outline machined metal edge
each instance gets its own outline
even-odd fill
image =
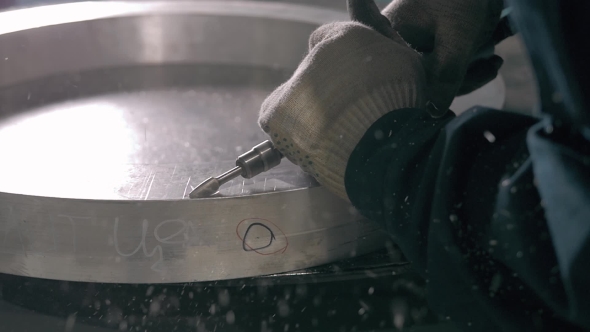
[[[99,201],[35,197],[0,193],[0,218],[3,222],[0,231],[0,271],[12,274],[62,280],[131,283],[150,283],[204,281],[263,275],[300,269],[350,257],[382,248],[387,238],[378,225],[359,216],[354,209],[318,186],[310,189],[255,195],[246,197],[172,201]]]

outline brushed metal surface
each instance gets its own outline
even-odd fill
[[[234,166],[235,157],[266,138],[255,122],[259,107],[265,96],[290,75],[306,52],[309,33],[322,23],[348,19],[344,12],[280,3],[232,2],[112,2],[67,4],[0,13],[0,172],[0,272],[61,280],[133,283],[183,282],[227,279],[292,271],[382,249],[387,238],[377,225],[360,217],[353,208],[322,189],[313,179],[288,162],[251,180],[235,180],[222,188],[222,197],[198,200],[182,199],[199,182]],[[488,92],[485,102],[502,104],[503,96]]]

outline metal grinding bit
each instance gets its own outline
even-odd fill
[[[211,177],[204,181],[188,194],[190,198],[203,198],[208,197],[218,192],[220,187],[224,184],[241,175],[244,178],[249,179],[263,172],[265,172],[279,165],[283,156],[274,146],[271,142],[267,140],[257,145],[247,152],[239,156],[236,161],[236,167],[216,177]]]

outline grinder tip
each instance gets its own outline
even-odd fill
[[[190,192],[189,197],[192,198],[202,198],[209,197],[219,191],[220,185],[219,180],[215,178],[211,177],[197,186],[195,189]]]

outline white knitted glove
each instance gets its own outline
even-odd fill
[[[465,93],[480,87],[495,77],[502,63],[502,59],[497,56],[492,56],[487,59],[479,61],[468,76],[469,82],[464,82],[467,71],[475,56],[486,44],[493,51],[493,43],[501,40],[492,40],[492,36],[500,21],[503,4],[503,0],[394,0],[381,13],[390,20],[394,29],[414,48],[423,54],[428,86],[428,99],[443,113],[448,109],[458,92]],[[503,39],[508,36],[499,36]]]
[[[332,23],[321,27],[310,36],[309,53],[289,80],[274,91],[263,103],[260,114],[259,124],[270,137],[277,148],[292,162],[300,166],[327,188],[342,198],[347,198],[344,183],[344,176],[347,163],[352,151],[370,126],[385,114],[398,109],[413,107],[420,108],[425,106],[425,75],[420,55],[408,46],[398,36],[398,41],[394,41],[359,23]]]

